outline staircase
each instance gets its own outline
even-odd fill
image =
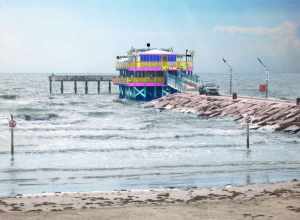
[[[169,74],[171,73],[166,73],[165,75],[166,77],[166,81],[168,86],[178,91],[179,92],[193,91],[197,91],[199,86],[201,82],[199,76],[197,75],[189,75],[182,73],[177,73],[177,75]]]

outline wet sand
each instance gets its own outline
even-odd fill
[[[293,181],[284,183],[251,185],[239,187],[228,186],[221,188],[198,188],[176,189],[158,189],[138,191],[126,190],[107,192],[73,193],[60,193],[32,195],[19,195],[15,197],[0,198],[0,219],[6,220],[53,219],[134,219],[226,219],[300,219],[300,182],[295,180]]]

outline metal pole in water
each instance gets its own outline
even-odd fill
[[[250,116],[246,116],[246,124],[247,122],[246,129],[247,137],[246,142],[247,150],[251,149],[250,148],[250,120],[251,122]]]
[[[249,122],[247,122],[247,148],[249,151],[250,145],[250,132],[249,129],[250,131],[249,126]]]
[[[13,118],[13,117],[12,113],[10,116],[9,125],[11,136],[11,155],[13,158],[14,154],[14,129],[16,126],[16,122]]]

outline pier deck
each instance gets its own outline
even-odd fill
[[[77,94],[77,82],[85,82],[85,94],[88,94],[88,82],[97,82],[97,93],[100,94],[100,85],[101,81],[104,82],[108,82],[108,92],[111,93],[111,83],[113,79],[113,78],[117,76],[113,74],[99,74],[92,75],[76,74],[60,75],[53,74],[49,76],[49,93],[52,94],[52,82],[55,81],[59,81],[60,83],[60,91],[62,95],[64,92],[64,82],[73,82],[74,84],[74,93]]]

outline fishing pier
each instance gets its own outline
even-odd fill
[[[74,93],[77,94],[78,92],[77,83],[79,82],[83,82],[84,84],[84,93],[87,94],[89,90],[88,85],[89,82],[97,82],[97,93],[100,94],[100,88],[101,82],[107,82],[108,84],[108,92],[111,93],[111,86],[113,79],[116,76],[112,74],[100,75],[82,75],[84,74],[78,75],[57,75],[53,74],[49,76],[49,91],[50,95],[53,94],[53,82],[60,82],[60,93],[63,94],[64,92],[64,82],[73,82],[74,84]]]

